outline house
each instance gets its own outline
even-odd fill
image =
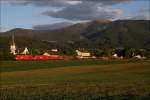
[[[90,52],[82,52],[78,50],[76,50],[77,56],[77,58],[82,58],[80,59],[85,58],[90,58],[91,56]]]
[[[133,57],[135,58],[140,59],[144,59],[147,58],[143,56],[143,58],[141,55],[137,55],[135,56]]]
[[[118,58],[118,54],[114,53],[116,54],[113,54],[114,59],[115,58]]]
[[[28,54],[29,54],[28,48],[26,46],[24,50],[21,54],[27,55]]]
[[[56,49],[51,49],[52,52],[58,52],[58,50]]]
[[[123,56],[120,56],[116,53],[112,55],[112,58],[117,59],[123,59]]]
[[[50,56],[50,54],[46,52],[42,55],[49,56]]]

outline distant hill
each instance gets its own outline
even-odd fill
[[[90,43],[90,45],[93,45],[101,47],[124,47],[143,48],[150,48],[150,20],[121,20],[110,22],[112,21],[103,20],[105,21],[99,20],[95,20],[97,21],[93,21],[84,23],[75,24],[71,26],[64,28],[51,31],[52,30],[47,30],[45,31],[41,30],[37,30],[21,29],[19,28],[8,31],[0,34],[1,37],[5,37],[9,36],[13,33],[19,38],[24,37],[40,41],[54,42],[58,41],[57,42],[61,43],[62,41],[65,42],[72,42],[79,43],[84,41]]]
[[[59,23],[51,24],[43,25],[39,25],[33,26],[33,29],[36,30],[54,30],[63,28],[68,27],[72,25],[73,25],[73,23],[65,22],[61,22]]]
[[[119,20],[121,21],[116,21],[111,23],[107,25],[105,29],[98,31],[90,35],[88,35],[89,39],[93,40],[98,42],[102,44],[100,45],[105,45],[119,47],[129,47],[146,48],[150,48],[150,21],[140,20]]]
[[[71,26],[60,29],[52,30],[38,30],[24,29],[18,28],[10,30],[11,31],[3,32],[5,33],[0,35],[3,36],[11,36],[12,33],[16,35],[14,36],[24,37],[24,36],[32,38],[34,37],[35,40],[35,38],[37,39],[51,41],[76,41],[86,39],[85,35],[81,33],[85,33],[86,31],[90,31],[90,30],[94,32],[97,32],[93,30],[95,30],[96,29],[97,31],[97,27],[102,27],[99,25],[110,22],[111,21],[100,21],[97,20],[95,21],[84,23],[80,23],[72,25]]]

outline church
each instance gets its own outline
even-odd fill
[[[20,49],[16,47],[15,41],[14,34],[12,34],[12,39],[10,47],[10,53],[14,55],[21,54],[25,55],[29,54],[29,51],[27,47],[25,47],[23,51],[20,51]]]

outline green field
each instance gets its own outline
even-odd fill
[[[1,72],[0,75],[0,85],[1,83],[0,92],[0,100],[149,100],[150,98],[150,60],[145,60],[142,61],[138,60],[119,60],[121,61],[115,60],[106,61],[94,60],[84,60],[80,61],[76,60],[74,61],[0,61],[0,68]]]

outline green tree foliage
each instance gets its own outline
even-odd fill
[[[9,50],[1,49],[0,50],[0,60],[14,60],[14,58],[15,56],[11,54]]]

